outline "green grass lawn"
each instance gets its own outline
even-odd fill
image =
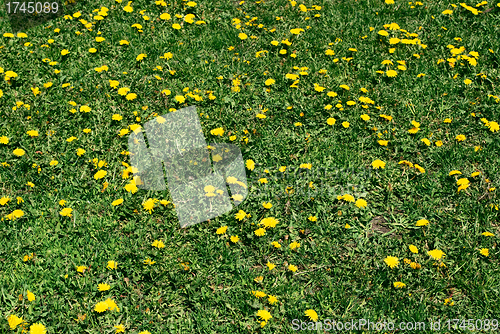
[[[64,15],[24,31],[13,31],[2,3],[0,17],[0,333],[295,333],[300,323],[312,333],[314,322],[389,321],[396,325],[379,332],[395,333],[399,323],[422,322],[427,326],[419,332],[452,332],[454,322],[459,332],[498,332],[500,318],[499,213],[500,131],[500,2],[470,2],[378,0],[324,1],[124,1],[98,0],[66,5]],[[207,143],[230,143],[240,148],[246,168],[249,193],[244,202],[222,216],[182,229],[169,192],[137,189],[128,152],[128,136],[139,126],[162,115],[195,105]],[[430,322],[442,321],[440,331],[431,331]],[[366,327],[343,332],[373,332]]]

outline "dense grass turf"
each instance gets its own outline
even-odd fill
[[[499,170],[500,156],[499,123],[500,4],[492,2],[454,4],[443,1],[292,1],[132,1],[77,1],[63,16],[19,34],[11,29],[4,13],[0,26],[0,262],[0,333],[98,333],[292,333],[301,322],[366,319],[372,321],[421,322],[441,321],[442,328],[451,319],[479,319],[483,329],[498,329],[499,309]],[[240,147],[247,167],[249,196],[233,212],[181,230],[169,193],[136,189],[126,145],[129,133],[148,120],[195,104],[208,143],[232,143]],[[465,333],[470,323],[459,321],[457,328]]]

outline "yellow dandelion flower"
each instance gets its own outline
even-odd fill
[[[264,310],[261,310],[257,311],[257,316],[261,318],[264,322],[266,322],[273,317],[272,316],[269,312],[270,311]]]
[[[304,312],[307,317],[312,321],[317,322],[318,318],[318,316],[317,312],[312,309],[309,309]]]
[[[112,270],[117,268],[117,263],[114,261],[108,261],[107,266],[107,268]]]
[[[395,288],[402,288],[406,287],[406,284],[405,284],[401,282],[394,282],[393,284]]]
[[[228,227],[227,226],[223,226],[219,228],[218,228],[216,232],[216,234],[220,234],[219,235],[227,233],[226,232]]]
[[[14,150],[13,153],[15,155],[19,157],[24,155],[25,153],[26,152],[22,149],[18,148]]]
[[[389,256],[384,259],[384,262],[392,269],[398,266],[399,261],[397,257]]]
[[[378,159],[372,162],[372,166],[374,169],[378,169],[380,168],[384,169],[386,164],[386,163]]]
[[[275,80],[270,78],[271,79],[267,79],[265,82],[265,85],[268,86],[273,85],[275,82]]]
[[[436,249],[429,251],[426,253],[433,258],[433,259],[438,260],[442,258],[446,254],[443,251]]]
[[[260,236],[261,236],[265,235],[266,231],[265,229],[261,227],[261,228],[258,229],[254,231],[255,235]]]

